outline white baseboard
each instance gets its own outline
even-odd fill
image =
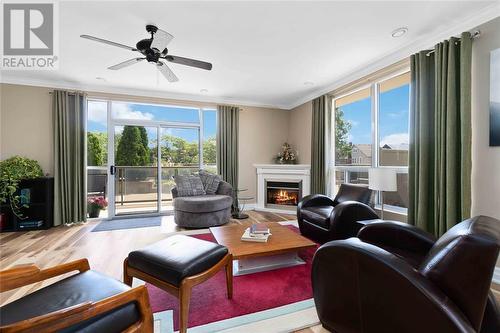
[[[292,215],[296,214],[296,210],[276,209],[273,208],[259,207],[256,206],[255,209],[256,210],[262,211],[275,213],[282,214],[292,214]]]
[[[493,283],[500,284],[500,266],[496,266],[493,274],[492,281]]]
[[[258,207],[256,203],[248,203],[250,204],[245,204],[244,211],[256,210],[269,212],[285,214],[296,214],[296,210],[275,209],[271,208],[266,208]]]
[[[244,207],[244,211],[246,211],[255,210],[256,208],[256,203],[248,203],[250,204],[245,204]]]

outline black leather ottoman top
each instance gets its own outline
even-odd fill
[[[158,279],[179,287],[182,280],[186,277],[198,274],[212,267],[222,259],[228,252],[227,248],[219,244],[182,235],[175,235],[158,242],[157,242],[142,249],[131,252],[128,257],[128,265],[133,268],[137,269]]]

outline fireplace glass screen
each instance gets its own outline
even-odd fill
[[[266,206],[296,206],[301,198],[301,182],[292,182],[270,181],[266,181]]]

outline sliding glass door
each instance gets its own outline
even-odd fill
[[[200,169],[200,145],[199,143],[200,129],[196,127],[161,127],[160,132],[161,177],[162,186],[161,191],[162,197],[161,210],[172,210],[172,199],[171,190],[175,184],[173,177],[180,174],[190,174]]]
[[[100,213],[101,218],[120,216],[155,215],[172,209],[172,199],[171,190],[174,185],[173,175],[189,174],[202,168],[216,172],[216,110],[181,106],[171,106],[103,100],[89,100],[88,105],[87,127],[88,195],[89,199],[100,196],[106,198],[109,203],[108,209]]]
[[[168,127],[160,125],[150,126],[135,125],[128,122],[127,125],[115,125],[113,136],[114,146],[111,158],[115,160],[110,169],[111,174],[114,178],[114,215],[125,215],[151,213],[156,213],[163,211],[172,210],[172,197],[171,190],[175,184],[173,177],[180,174],[190,174],[200,169],[200,157],[202,153],[200,149],[200,128],[195,126],[191,127],[172,126]]]
[[[153,213],[158,212],[158,172],[157,145],[158,127],[131,125],[119,125],[114,127],[114,164],[110,171],[114,177],[114,210],[116,215],[148,213]]]

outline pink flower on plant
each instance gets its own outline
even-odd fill
[[[97,207],[101,209],[106,209],[106,208],[108,205],[108,203],[106,199],[102,196],[96,196],[92,197],[89,197],[87,200],[87,205]]]

